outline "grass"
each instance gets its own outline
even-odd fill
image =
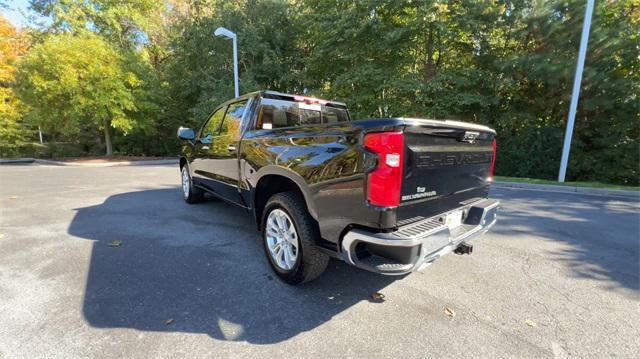
[[[636,186],[628,186],[622,185],[606,184],[598,182],[568,182],[560,183],[556,181],[540,179],[528,178],[510,177],[498,176],[494,176],[494,179],[497,181],[538,184],[549,185],[567,186],[578,187],[584,187],[599,188],[617,190],[623,190],[640,191],[640,187]]]

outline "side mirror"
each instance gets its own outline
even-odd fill
[[[191,141],[195,139],[195,134],[194,130],[190,128],[180,127],[177,132],[177,135],[178,139],[183,140]]]

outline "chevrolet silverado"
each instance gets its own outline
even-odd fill
[[[344,103],[269,91],[258,91],[230,100],[217,107],[199,129],[179,128],[178,136],[183,142],[180,166],[184,200],[188,203],[200,202],[206,193],[243,208],[252,213],[261,232],[265,254],[275,273],[287,283],[297,284],[317,278],[325,269],[330,257],[341,259],[352,265],[381,274],[398,275],[409,273],[429,264],[439,257],[450,252],[469,254],[472,250],[471,240],[483,234],[495,224],[499,202],[488,198],[495,162],[496,144],[495,131],[487,127],[470,123],[408,118],[388,118],[352,120]]]

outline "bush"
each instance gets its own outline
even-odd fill
[[[46,146],[39,143],[26,143],[8,144],[2,143],[0,146],[0,158],[21,158],[25,157],[30,158],[43,158],[47,150]]]
[[[113,137],[114,149],[114,153],[121,155],[150,156],[176,156],[179,152],[180,144],[175,135],[152,135],[139,131],[133,131],[125,136],[119,133]]]
[[[526,127],[512,130],[498,131],[498,141],[496,161],[496,175],[504,176],[536,178],[553,180],[557,178],[560,161],[563,137],[563,130],[555,127]]]
[[[52,142],[43,144],[37,143],[22,143],[10,146],[0,144],[0,157],[5,158],[40,158],[44,159],[66,157],[77,157],[96,154],[96,152],[82,144],[67,142]]]

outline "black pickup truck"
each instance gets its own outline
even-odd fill
[[[401,275],[414,271],[449,252],[470,253],[473,248],[469,241],[483,234],[495,224],[499,202],[488,198],[495,161],[495,131],[487,127],[463,122],[400,118],[371,119],[352,121],[344,103],[269,91],[259,91],[235,98],[217,107],[197,132],[189,128],[180,128],[177,135],[184,143],[180,160],[183,196],[187,203],[196,203],[207,193],[252,212],[262,236],[264,249],[269,262],[279,277],[290,284],[297,284],[317,278],[324,270],[330,257],[341,259],[352,265],[382,274]]]

